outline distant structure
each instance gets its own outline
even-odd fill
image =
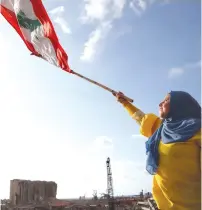
[[[10,181],[10,194],[9,199],[0,200],[0,210],[138,210],[142,209],[147,210],[156,210],[157,208],[151,194],[148,193],[144,195],[143,190],[139,195],[123,196],[114,196],[113,186],[112,171],[111,167],[110,158],[107,158],[106,164],[107,168],[107,193],[101,195],[103,196],[98,197],[97,190],[94,190],[93,197],[89,198],[85,197],[81,197],[77,199],[56,199],[57,191],[57,185],[55,182],[22,180],[16,179]]]
[[[41,181],[37,181],[23,180],[16,179],[10,181],[10,197],[9,199],[1,200],[0,209],[3,210],[59,210],[63,209],[67,206],[73,205],[69,202],[64,201],[57,199],[56,200],[57,188],[57,184],[54,182]]]
[[[21,205],[34,202],[38,202],[42,201],[47,200],[50,198],[56,198],[57,188],[57,184],[54,182],[40,181],[20,180],[15,179],[10,181],[10,203],[13,205]]]
[[[108,156],[106,163],[107,169],[107,186],[108,200],[109,210],[115,210],[114,196],[113,187],[113,182],[112,173],[110,159]]]

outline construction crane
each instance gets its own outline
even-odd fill
[[[107,169],[107,188],[108,198],[108,202],[109,210],[115,210],[114,200],[113,185],[112,172],[111,168],[110,159],[108,156],[106,163]]]

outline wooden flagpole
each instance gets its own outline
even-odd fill
[[[71,73],[81,78],[86,80],[87,81],[96,85],[110,92],[114,95],[116,95],[118,92],[115,91],[106,86],[99,83],[84,76],[72,70],[71,70],[70,74]],[[123,96],[126,100],[132,103],[133,101],[134,100],[126,96]]]
[[[110,92],[114,95],[115,95],[119,92],[117,92],[108,87],[97,82],[82,75],[72,70],[70,70],[69,73],[71,73],[85,80],[98,86]],[[124,95],[122,96],[128,101],[132,103],[133,103],[133,99],[130,98]],[[36,54],[36,56],[41,58],[44,59],[40,56],[37,56]],[[33,53],[30,55],[34,55]]]

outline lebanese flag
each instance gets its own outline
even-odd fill
[[[68,72],[72,72],[68,64],[68,57],[66,53],[60,44],[52,23],[43,5],[41,0],[0,0],[0,12],[4,17],[16,31],[20,36],[26,45],[28,49],[33,53],[31,54],[42,58]]]

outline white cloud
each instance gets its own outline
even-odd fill
[[[101,34],[105,32],[104,28],[100,29],[100,25],[101,25],[105,22],[110,22],[110,25],[113,26],[115,19],[119,19],[123,16],[123,12],[127,2],[127,0],[83,0],[84,4],[84,9],[82,13],[81,20],[84,24],[94,24],[96,25],[96,29],[89,35],[88,41],[84,43],[84,49],[82,54],[79,58],[83,61],[93,61],[95,55],[99,46],[100,46],[101,42],[106,36],[104,38],[100,34],[98,37],[97,33],[101,33]],[[130,0],[129,3],[129,7],[135,12],[137,16],[141,16],[151,5],[157,2],[161,3],[167,0]],[[109,32],[109,28],[105,30]]]
[[[56,17],[54,20],[54,22],[58,24],[61,28],[64,33],[71,34],[71,31],[67,24],[67,22],[65,21],[66,20],[61,17]]]
[[[171,68],[169,71],[169,76],[168,74],[169,78],[175,78],[180,76],[184,73],[184,69],[182,68]]]
[[[97,28],[90,34],[89,38],[84,45],[84,49],[82,54],[80,58],[81,60],[86,61],[92,61],[96,52],[97,48],[97,46],[101,40],[102,39],[104,39],[110,30],[112,26],[111,26],[110,22],[105,22]]]
[[[113,0],[114,4],[114,7],[112,8],[113,12],[113,16],[115,19],[123,17],[122,16],[124,7],[126,3],[126,1],[124,0]]]
[[[84,8],[83,14],[81,18],[84,23],[98,21],[103,21],[115,19],[120,18],[122,15],[123,10],[126,2],[126,0],[95,0],[97,1],[91,0],[84,0],[85,5]]]
[[[90,0],[84,0],[85,6],[84,4],[84,9],[83,14],[81,18],[83,23],[95,23],[97,26],[95,30],[90,34],[88,39],[84,45],[84,50],[80,58],[83,61],[93,61],[94,57],[99,45],[101,40],[102,40],[106,37],[113,25],[113,21],[122,17],[123,11],[126,1],[127,0],[96,0],[98,1]]]
[[[53,17],[53,21],[60,26],[63,32],[67,34],[71,34],[71,30],[68,25],[67,21],[63,18],[63,14],[65,11],[65,10],[64,6],[60,6],[53,9],[54,10],[49,11],[49,14]]]
[[[84,9],[84,13],[82,17],[81,17],[84,22],[89,22],[96,20],[104,20],[109,11],[108,9],[107,9],[110,3],[110,0],[84,0],[85,4]]]
[[[185,64],[184,66],[180,67],[176,67],[169,69],[168,73],[168,77],[171,79],[176,78],[181,76],[186,72],[184,71],[196,69],[201,69],[201,61],[197,61],[197,62]]]
[[[55,15],[59,15],[65,11],[64,6],[60,6],[56,8],[55,8],[48,12],[51,14]]]
[[[81,60],[86,61],[92,61],[94,55],[96,50],[96,46],[98,42],[101,38],[102,34],[101,35],[102,30],[99,28],[98,28],[90,34],[89,38],[85,44],[84,45],[84,50],[80,58]]]
[[[190,69],[201,68],[201,59],[200,61],[193,63],[186,64],[184,67],[187,69]]]
[[[165,5],[171,2],[171,0],[130,0],[129,5],[130,8],[134,11],[136,15],[140,17],[141,16],[142,16],[149,7],[156,3],[163,5]]]
[[[145,0],[132,0],[129,4],[130,8],[136,13],[136,15],[140,16],[143,15],[141,14],[145,12],[148,6],[148,2]]]

